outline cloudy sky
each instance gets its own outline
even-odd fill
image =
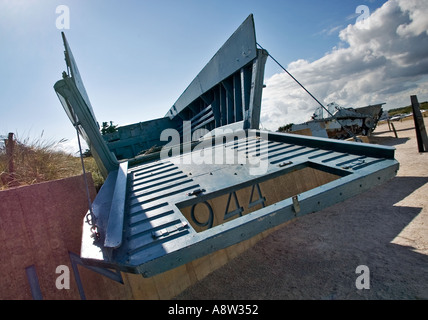
[[[288,64],[287,69],[293,75],[313,94],[325,105],[332,102],[347,107],[358,107],[378,103],[386,103],[385,109],[410,105],[410,95],[418,95],[419,101],[427,101],[428,94],[428,0],[390,0],[371,13],[367,20],[352,23],[340,29],[338,44],[323,56],[316,60],[298,59]],[[263,107],[261,120],[264,127],[274,130],[286,123],[297,123],[307,121],[318,105],[285,73],[278,73],[266,79],[267,87],[264,92]]]
[[[65,69],[61,31],[65,32],[78,65],[98,121],[110,121],[122,125],[163,117],[192,80],[227,39],[250,13],[254,14],[258,42],[264,47],[324,104],[334,102],[346,107],[355,107],[384,102],[386,109],[410,105],[410,95],[417,94],[420,102],[428,100],[428,0],[304,0],[300,1],[278,0],[90,0],[0,0],[0,133],[1,137],[12,131],[23,138],[41,137],[56,141],[66,139],[76,148],[75,133],[52,88]],[[271,60],[267,59],[261,121],[264,128],[275,130],[282,125],[307,121],[318,105]],[[58,26],[58,6],[66,6],[69,11],[69,26]],[[368,9],[366,13],[357,9],[362,6]]]

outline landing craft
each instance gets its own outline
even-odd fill
[[[82,223],[81,259],[88,265],[114,269],[150,277],[251,238],[275,227],[309,213],[313,213],[365,191],[390,179],[396,175],[399,165],[394,158],[395,148],[382,146],[290,134],[259,131],[264,72],[268,52],[257,47],[253,16],[251,14],[217,52],[162,118],[121,127],[116,132],[103,136],[67,40],[63,33],[67,70],[54,88],[72,124],[87,143],[106,179]],[[161,153],[178,133],[177,144],[165,153]]]
[[[328,105],[329,116],[324,116],[324,111],[321,107],[317,109],[312,117],[312,120],[301,124],[292,125],[290,131],[296,133],[336,139],[347,139],[357,135],[370,136],[375,129],[383,113],[382,107],[385,103],[376,104],[358,108],[343,108],[334,103]]]

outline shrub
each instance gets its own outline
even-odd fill
[[[14,178],[19,185],[29,185],[42,182],[70,177],[82,174],[81,159],[58,149],[59,145],[65,141],[64,139],[57,141],[51,141],[42,139],[43,134],[38,138],[32,141],[28,138],[21,139],[18,135],[15,139],[13,156]],[[0,180],[0,189],[4,189],[8,187],[6,178],[9,174],[9,161],[6,149],[6,143],[0,143],[0,175],[3,177]],[[91,172],[93,177],[95,187],[99,190],[104,181],[95,161],[92,157],[85,157],[84,161],[86,172]]]

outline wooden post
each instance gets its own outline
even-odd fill
[[[393,123],[391,123],[391,124],[395,137],[398,138],[398,137],[395,127]]]
[[[416,133],[417,140],[419,152],[428,152],[428,140],[427,133],[425,128],[424,119],[423,120],[422,114],[420,110],[420,106],[416,95],[412,95],[411,98],[412,107]]]
[[[8,174],[6,179],[8,188],[9,187],[14,187],[19,186],[19,184],[16,180],[15,176],[14,163],[14,137],[13,139],[14,134],[13,133],[9,133],[8,138],[6,145],[6,154],[8,161]]]
[[[6,151],[8,162],[8,167],[9,175],[12,177],[14,174],[14,169],[13,156],[14,146],[13,133],[9,133],[6,147]]]

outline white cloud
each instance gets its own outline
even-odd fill
[[[403,36],[411,36],[409,35],[417,36],[423,33],[428,34],[428,29],[427,8],[426,9],[427,3],[419,0],[408,0],[404,1],[400,1],[400,6],[403,11],[408,12],[409,16],[410,16],[411,22],[407,24],[400,25],[397,30],[397,33]]]
[[[77,136],[69,140],[65,140],[57,144],[55,147],[56,150],[71,154],[71,155],[75,156],[79,156],[80,154],[78,141]],[[82,149],[82,152],[85,152],[88,148],[87,144],[83,138],[80,138],[81,145]]]
[[[359,25],[351,24],[340,31],[339,36],[342,43],[317,61],[296,60],[288,65],[287,70],[292,74],[325,105],[333,101],[344,107],[359,107],[370,104],[385,102],[385,109],[410,105],[410,95],[420,95],[420,100],[428,98],[428,18],[428,0],[390,0],[371,14],[366,21],[370,24],[364,28]],[[286,73],[276,74],[265,81],[267,86],[264,90],[263,96],[261,120],[263,127],[274,130],[281,126],[292,122],[297,123],[307,121],[318,106]]]

